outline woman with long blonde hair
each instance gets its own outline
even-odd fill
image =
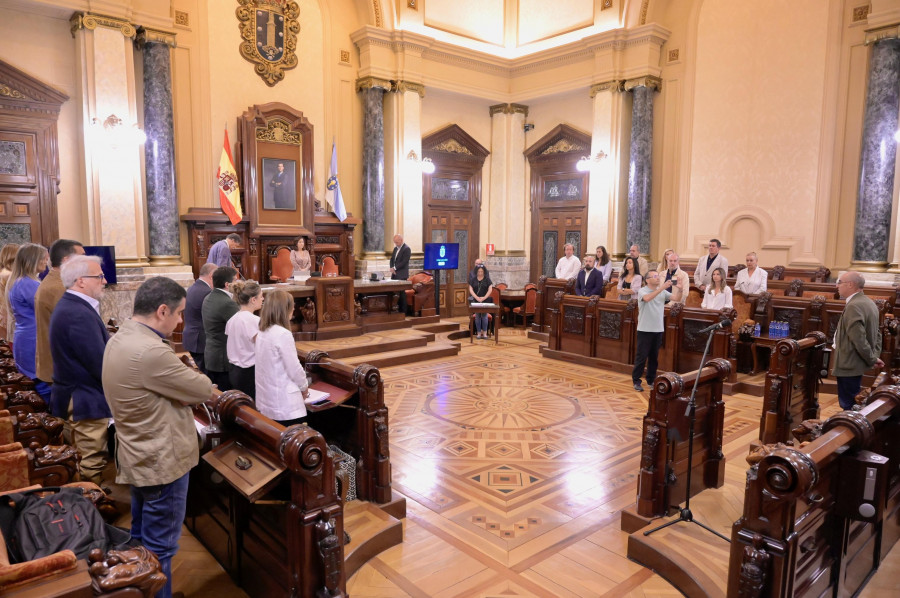
[[[47,401],[50,396],[50,381],[39,381],[36,376],[36,340],[35,297],[39,284],[38,275],[46,268],[49,261],[49,254],[46,248],[38,244],[26,243],[19,247],[7,282],[6,299],[14,321],[13,354],[18,370],[36,382],[36,391]]]
[[[294,298],[285,291],[278,289],[267,293],[260,313],[259,332],[256,338],[256,369],[255,373],[256,393],[256,408],[260,413],[286,426],[298,423],[306,417],[305,398],[309,395],[305,370],[299,360],[290,324],[294,309]]]
[[[0,339],[10,340],[11,330],[8,330],[10,315],[6,298],[6,292],[7,284],[19,245],[14,243],[9,243],[0,250]]]

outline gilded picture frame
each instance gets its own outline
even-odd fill
[[[299,5],[294,0],[238,0],[239,6],[236,10],[242,41],[239,47],[241,56],[255,65],[255,71],[271,88],[284,78],[286,70],[295,68],[299,62],[296,53],[298,35],[300,31],[299,18]]]

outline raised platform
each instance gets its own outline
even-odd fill
[[[407,364],[456,355],[460,352],[460,343],[436,339],[436,334],[432,329],[440,333],[459,329],[459,324],[451,322],[434,323],[418,324],[415,328],[381,331],[354,337],[326,339],[314,342],[300,341],[296,342],[297,348],[305,351],[316,350],[325,351],[330,357],[354,364],[366,363],[380,368]]]

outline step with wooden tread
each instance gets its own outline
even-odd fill
[[[456,331],[460,329],[460,324],[455,322],[442,321],[438,323],[417,325],[412,326],[414,330],[424,331],[436,333]]]
[[[355,365],[366,363],[379,368],[401,365],[456,355],[460,352],[460,344],[455,342],[434,342],[425,347],[408,349],[379,353],[374,353],[357,356],[344,360]]]
[[[401,521],[388,514],[376,505],[366,501],[355,500],[347,503],[344,508],[344,529],[350,536],[350,542],[344,546],[345,566],[345,572],[348,579],[365,563],[385,550],[401,543],[403,539],[403,531]]]
[[[368,344],[350,345],[342,347],[330,349],[326,351],[330,358],[344,360],[362,355],[367,355],[398,351],[409,349],[416,349],[424,347],[435,340],[435,334],[423,334],[418,337],[412,337],[401,339],[386,339],[373,344]]]

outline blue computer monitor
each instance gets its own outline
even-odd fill
[[[101,267],[107,284],[117,284],[116,269],[115,246],[84,246],[84,250],[86,255],[100,256],[102,260]]]
[[[458,268],[459,248],[459,243],[426,243],[424,247],[424,263],[423,268],[426,270],[454,270]]]

